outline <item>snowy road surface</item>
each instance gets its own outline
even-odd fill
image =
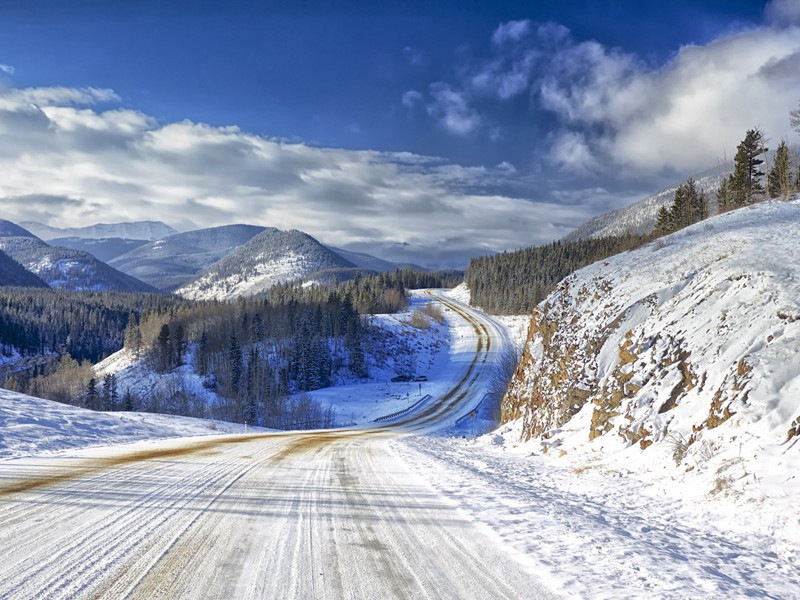
[[[464,350],[443,375],[442,391],[410,413],[374,428],[317,432],[216,436],[93,449],[0,462],[0,597],[273,598],[554,598],[536,577],[526,559],[470,521],[468,516],[411,472],[389,447],[388,440],[410,431],[424,431],[454,422],[480,399],[482,375],[507,342],[500,329],[486,317],[442,296],[440,300],[468,323],[459,339]]]

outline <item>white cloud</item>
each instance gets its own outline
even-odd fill
[[[530,20],[512,20],[498,26],[492,36],[492,41],[496,44],[500,45],[505,43],[518,41],[529,34],[530,30]]]
[[[415,108],[423,99],[423,95],[419,92],[415,90],[408,90],[402,95],[401,100],[402,103],[406,108],[411,109]]]
[[[771,0],[765,7],[764,13],[767,21],[774,24],[800,24],[800,0]]]
[[[13,66],[5,64],[0,64],[0,72],[6,73],[7,74],[12,75],[15,73],[15,69]]]
[[[114,94],[64,88],[0,89],[0,160],[2,217],[13,220],[35,219],[63,226],[122,220],[158,219],[184,229],[242,222],[305,230],[326,242],[428,263],[462,263],[471,255],[524,246],[559,237],[591,215],[580,206],[530,201],[497,192],[508,188],[518,176],[509,163],[493,168],[463,166],[416,154],[322,148],[255,135],[233,127],[217,127],[189,121],[162,123],[136,110],[116,108],[101,111],[93,104]]]
[[[428,107],[428,113],[436,118],[439,122],[448,132],[458,135],[463,136],[473,132],[481,125],[481,119],[477,112],[470,107],[466,95],[453,89],[447,84],[439,82],[431,85],[430,90],[432,100]]]
[[[788,113],[800,96],[800,24],[800,0],[772,0],[765,13],[774,25],[754,26],[720,37],[705,45],[685,45],[665,64],[650,66],[635,55],[590,40],[576,41],[564,26],[550,23],[534,27],[525,20],[502,24],[492,35],[493,47],[491,57],[460,66],[456,83],[438,83],[442,101],[452,109],[431,111],[439,119],[453,113],[452,132],[462,134],[476,129],[478,123],[491,120],[495,110],[502,114],[506,102],[524,95],[531,99],[529,118],[548,130],[549,148],[543,153],[559,165],[590,177],[602,172],[634,177],[700,170],[714,164],[725,152],[731,154],[747,129],[759,125],[773,139],[789,134]],[[556,118],[542,116],[542,109]]]

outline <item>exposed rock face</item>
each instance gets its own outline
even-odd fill
[[[586,442],[613,435],[624,447],[636,444],[642,449],[668,438],[683,440],[689,446],[738,415],[738,423],[761,421],[780,442],[800,434],[800,419],[794,420],[800,399],[791,400],[788,389],[800,389],[799,323],[793,318],[800,313],[800,266],[789,244],[775,243],[776,229],[785,223],[787,234],[800,229],[800,203],[772,204],[726,214],[644,247],[589,266],[568,277],[535,309],[524,354],[501,405],[503,422],[523,418],[523,437],[553,438],[565,427],[584,436]]]

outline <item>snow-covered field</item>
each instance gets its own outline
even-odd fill
[[[58,452],[79,448],[124,444],[145,440],[244,432],[245,426],[224,422],[146,413],[124,412],[98,412],[31,397],[0,388],[0,459]]]

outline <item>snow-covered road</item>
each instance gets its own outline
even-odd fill
[[[287,598],[554,598],[536,577],[529,561],[470,520],[465,513],[409,470],[387,442],[410,431],[424,431],[452,423],[481,400],[483,374],[508,341],[493,321],[465,306],[437,294],[437,298],[469,324],[460,338],[464,350],[443,376],[442,391],[411,412],[375,427],[316,432],[216,436],[101,448],[0,462],[0,597]]]

